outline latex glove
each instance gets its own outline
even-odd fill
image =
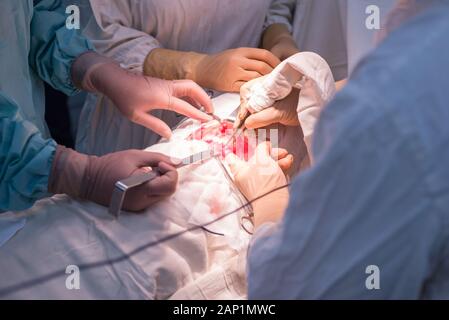
[[[299,126],[300,124],[298,117],[297,108],[299,96],[299,89],[294,89],[285,99],[275,102],[273,106],[262,110],[262,111],[255,113],[251,110],[247,110],[247,103],[246,99],[247,95],[245,91],[249,89],[247,85],[244,85],[241,90],[242,100],[238,116],[237,115],[238,120],[233,124],[237,127],[243,119],[247,111],[253,114],[246,119],[244,126],[249,129],[256,129],[268,126],[272,124],[279,123],[286,126]]]
[[[286,149],[280,148],[272,148],[270,154],[272,159],[276,161],[278,165],[284,173],[285,175],[289,171],[292,165],[293,165],[294,159],[293,155],[289,154],[289,153]],[[270,145],[270,143],[268,147],[272,147]]]
[[[277,101],[281,100],[287,97],[294,88],[301,89],[301,93],[305,87],[311,87],[314,91],[311,98],[315,99],[315,104],[321,104],[325,101],[328,101],[335,92],[335,83],[329,66],[325,60],[315,53],[309,52],[302,52],[294,55],[284,61],[278,66],[268,75],[245,85],[245,90],[241,90],[242,101],[246,102],[246,108],[254,112],[258,112],[273,105]]]
[[[250,201],[271,191],[281,187],[286,186],[288,182],[286,177],[277,162],[271,156],[271,145],[267,141],[259,145],[256,149],[256,153],[248,163],[241,160],[233,154],[228,155],[226,160],[234,177],[235,182],[239,189]],[[254,223],[256,228],[267,222],[276,222],[281,219],[289,201],[289,195],[288,188],[282,188],[256,201],[252,204],[254,211]]]
[[[145,69],[146,74],[166,79],[173,79],[186,78],[194,81],[203,87],[223,92],[239,92],[240,87],[246,82],[271,72],[281,61],[267,50],[254,48],[239,48],[227,50],[216,54],[209,55],[192,52],[184,52],[165,49],[154,49],[148,56],[145,62]]]
[[[75,83],[78,82],[80,87],[88,91],[101,93],[109,97],[123,115],[132,121],[153,131],[165,138],[171,138],[171,129],[161,120],[148,113],[155,109],[167,109],[201,121],[211,121],[211,117],[190,104],[185,100],[194,101],[197,106],[202,106],[208,112],[214,112],[211,100],[201,87],[189,80],[167,81],[135,74],[123,69],[114,62],[95,53],[91,52],[82,55],[75,62],[72,69],[72,73]]]
[[[315,125],[318,120],[321,111],[327,103],[331,100],[335,93],[335,84],[330,67],[325,60],[315,53],[307,52],[301,52],[289,58],[281,63],[271,74],[251,82],[242,87],[241,94],[241,110],[238,117],[240,120],[247,109],[253,112],[261,112],[265,109],[273,107],[276,102],[288,97],[294,89],[300,89],[299,95],[296,107],[297,117],[302,129],[305,143],[312,161],[312,142]],[[297,123],[287,105],[278,105],[275,109],[283,111],[278,114],[274,113],[266,114],[255,122],[263,122],[267,123],[278,118],[285,123]]]
[[[50,193],[59,194],[64,194],[92,201],[105,206],[109,206],[115,183],[134,174],[149,172],[149,167],[160,171],[161,176],[149,182],[127,192],[123,205],[124,210],[138,212],[174,193],[177,185],[178,176],[176,169],[172,166],[169,158],[160,154],[136,150],[131,150],[114,153],[100,157],[83,155],[73,150],[58,146],[53,160],[48,189]]]
[[[299,80],[303,77],[302,73],[292,67],[290,64],[284,62],[270,74],[247,83],[241,90],[241,99],[245,108],[254,113],[262,111],[263,109],[271,107],[274,103],[287,97],[296,85],[299,89]]]

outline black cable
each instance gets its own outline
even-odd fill
[[[223,236],[224,238],[225,234],[221,233],[215,232],[206,228],[202,226],[202,228],[205,232],[215,235],[219,236]]]
[[[149,248],[153,247],[181,236],[187,233],[205,228],[221,220],[238,212],[256,201],[284,188],[288,188],[290,184],[285,185],[274,189],[260,196],[259,196],[240,207],[209,222],[202,225],[195,226],[175,234],[169,235],[158,240],[140,246],[128,253],[113,259],[104,260],[92,263],[82,265],[78,265],[79,271],[92,269],[108,265],[112,265],[129,259],[131,257]],[[61,276],[66,276],[65,270],[56,271],[40,277],[0,289],[0,297],[2,297],[28,288],[33,287],[52,280]]]

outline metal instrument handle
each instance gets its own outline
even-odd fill
[[[157,170],[153,170],[153,171],[146,173],[131,176],[123,180],[117,182],[114,188],[109,208],[109,213],[111,213],[114,217],[119,218],[123,204],[126,194],[128,190],[141,185],[150,181],[160,176],[160,172]]]
[[[155,169],[150,172],[131,176],[127,178],[116,183],[113,191],[109,207],[109,213],[118,218],[120,215],[123,204],[126,194],[128,190],[141,185],[150,181],[160,176],[160,172]],[[205,150],[207,151],[200,152],[179,160],[179,164],[175,166],[178,169],[190,165],[204,162],[218,155],[213,154],[211,150]]]

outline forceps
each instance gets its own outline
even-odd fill
[[[235,126],[234,131],[232,135],[225,145],[229,145],[229,143],[235,139],[235,138],[243,133],[245,129],[244,126],[245,122],[251,115],[251,113],[247,110],[246,110],[242,119],[243,120],[239,120],[237,117],[236,121],[240,121],[236,127]],[[240,107],[239,108],[240,110]]]
[[[208,113],[206,114],[212,117],[212,118],[220,123],[224,122],[223,121],[221,118],[216,115],[212,113]]]

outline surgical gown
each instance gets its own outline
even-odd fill
[[[43,80],[64,93],[69,94],[77,92],[71,81],[70,69],[73,60],[82,53],[93,48],[88,41],[65,27],[66,16],[56,11],[61,9],[60,2],[47,0],[31,1],[2,0],[0,14],[0,179],[0,212],[8,210],[20,210],[30,207],[35,201],[48,195],[47,191],[48,177],[56,145],[53,140],[48,140],[48,131],[45,124],[44,115],[45,108]],[[6,233],[1,232],[2,225],[0,220],[0,237]],[[8,221],[8,231],[13,229]],[[16,225],[23,225],[22,221]]]
[[[347,61],[346,38],[346,0],[338,0],[334,1],[324,0],[274,0],[269,10],[266,21],[266,27],[272,24],[284,24],[292,34],[295,41],[298,47],[301,51],[309,51],[317,53],[327,61],[331,68],[336,81],[346,78],[348,73]]]
[[[357,67],[349,84],[323,112],[316,129],[314,145],[315,166],[295,179],[291,188],[291,200],[283,221],[277,225],[264,224],[255,235],[249,254],[249,298],[255,299],[449,299],[449,79],[446,72],[449,68],[449,4],[444,0],[439,5],[419,15],[394,32]],[[373,279],[379,280],[378,289],[369,285]]]

